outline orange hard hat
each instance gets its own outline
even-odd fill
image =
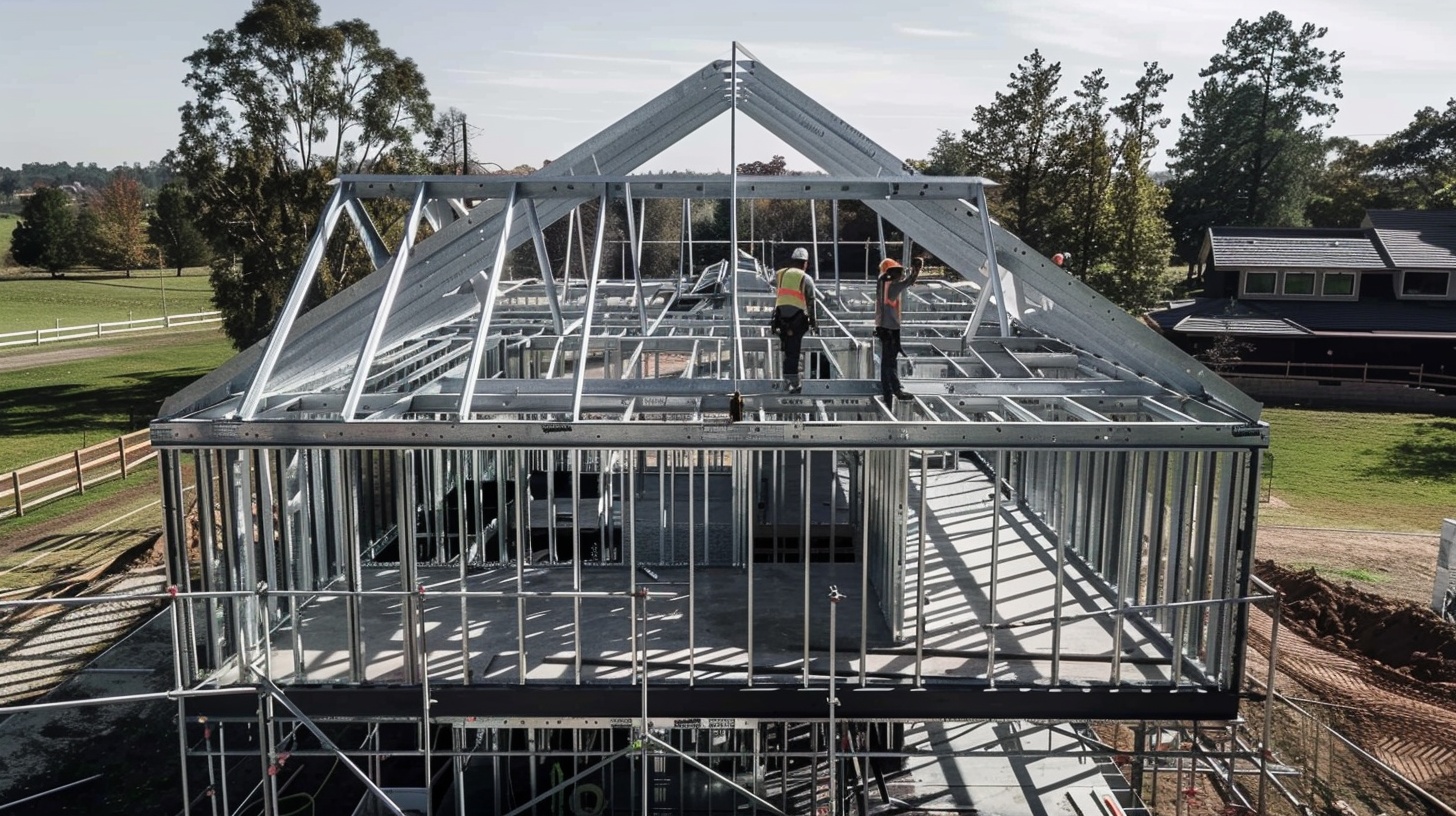
[[[893,259],[886,259],[882,260],[879,266],[879,271],[882,275],[892,269],[899,268],[903,268],[901,264]]]

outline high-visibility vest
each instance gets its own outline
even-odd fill
[[[896,282],[888,278],[881,278],[879,282],[881,290],[881,295],[877,302],[880,312],[877,316],[877,323],[888,317],[898,326],[900,317],[901,301],[899,297],[891,297],[891,287]]]
[[[790,267],[778,271],[776,306],[792,306],[807,312],[807,300],[804,291],[804,280],[807,276],[804,270]]]

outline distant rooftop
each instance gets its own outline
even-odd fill
[[[1435,269],[1456,269],[1456,210],[1368,210],[1363,225],[1372,229],[1389,261],[1389,265],[1398,268]]]
[[[1209,229],[1209,243],[1216,266],[1250,266],[1267,267],[1384,269],[1388,264],[1377,248],[1373,231],[1359,229],[1291,228],[1215,227]]]

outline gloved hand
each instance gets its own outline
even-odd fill
[[[917,271],[923,269],[924,265],[924,257],[915,257],[912,261],[912,268]]]
[[[809,324],[809,328],[811,332],[817,335],[818,333],[818,328],[817,321],[811,320]]]

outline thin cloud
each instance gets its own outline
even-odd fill
[[[580,124],[599,124],[594,120],[528,113],[488,111],[478,115],[484,118],[517,121],[550,122]]]
[[[898,33],[912,37],[939,39],[972,39],[977,36],[972,32],[947,29],[932,29],[915,27],[896,24],[893,29]]]
[[[540,59],[572,60],[647,66],[667,66],[678,68],[692,65],[683,61],[648,57],[625,56],[579,53],[549,52],[505,51],[501,53]]]
[[[646,87],[641,80],[620,76],[606,76],[582,72],[564,72],[553,75],[505,74],[481,72],[481,75],[462,81],[466,85],[483,85],[580,95],[609,94],[641,95]]]

